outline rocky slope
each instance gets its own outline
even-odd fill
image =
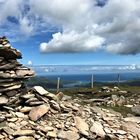
[[[93,139],[102,140],[140,140],[140,117],[130,116],[125,118],[119,113],[115,112],[111,110],[104,109],[97,106],[91,106],[87,101],[85,105],[80,104],[80,99],[73,99],[69,96],[63,95],[62,91],[56,94],[54,94],[49,92],[42,87],[38,86],[34,86],[33,88],[27,90],[24,84],[24,80],[34,75],[33,71],[28,68],[22,66],[16,59],[21,58],[21,53],[15,49],[11,47],[8,40],[4,37],[0,39],[0,93],[0,140],[95,140]],[[115,99],[115,97],[111,99]]]

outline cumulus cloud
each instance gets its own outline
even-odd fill
[[[78,33],[74,31],[72,31],[70,32],[61,34],[60,32],[53,34],[53,39],[47,43],[42,43],[40,44],[40,48],[41,52],[57,52],[64,53],[71,52],[69,53],[78,52],[95,51],[95,50],[100,47],[98,46],[102,47],[101,46],[104,41],[104,39],[100,37],[95,35],[91,35],[87,32],[82,33]]]
[[[48,41],[46,37],[46,41],[40,43],[40,51],[46,53],[50,53],[55,52],[59,53],[70,52],[68,53],[77,52],[92,51],[104,49],[106,51],[111,53],[122,54],[135,54],[140,53],[140,7],[140,0],[77,0],[26,0],[28,1],[20,0],[0,0],[0,7],[1,11],[0,18],[0,32],[1,34],[5,31],[3,26],[6,25],[10,33],[14,32],[12,36],[19,35],[19,33],[14,31],[19,30],[20,35],[24,35],[29,37],[37,34],[41,34],[42,32],[53,31],[52,39]],[[9,22],[9,17],[13,18]],[[12,25],[13,29],[8,28]]]
[[[102,6],[97,6],[96,3],[98,1],[92,1],[76,0],[76,4],[82,6],[86,1],[86,8],[82,10],[75,7],[75,3],[72,1],[70,6],[62,0],[65,4],[64,9],[61,4],[54,10],[53,6],[49,8],[49,13],[51,17],[60,22],[61,20],[61,25],[63,26],[63,30],[61,34],[60,33],[56,33],[52,36],[52,40],[46,43],[40,44],[40,48],[41,52],[73,52],[92,51],[96,50],[102,46],[100,45],[106,44],[106,47],[101,47],[110,53],[123,54],[135,54],[140,53],[140,37],[139,33],[140,29],[140,12],[139,5],[140,7],[140,2],[136,0],[126,0],[122,1],[118,0],[108,1],[99,0],[98,3]],[[73,30],[78,34],[78,38],[76,40],[74,35],[70,35]],[[92,40],[92,47],[88,47],[85,42],[88,42]],[[88,37],[86,36],[83,40],[83,34],[88,31]],[[36,6],[36,10],[43,11],[37,7]],[[70,37],[68,42],[66,36]],[[69,8],[69,11],[63,11]],[[57,39],[55,38],[58,34],[59,36]],[[55,0],[56,4],[59,1]],[[96,40],[98,42],[96,45]],[[66,35],[65,30],[67,33]],[[51,4],[54,5],[54,3]],[[73,40],[73,42],[70,41]],[[76,13],[75,11],[76,8]]]

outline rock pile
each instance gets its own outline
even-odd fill
[[[20,52],[12,47],[11,47],[10,43],[7,39],[6,37],[2,37],[1,39],[0,37],[0,105],[10,104],[14,104],[14,98],[11,103],[10,101],[9,103],[9,99],[13,98],[13,97],[20,93],[20,94],[24,94],[22,93],[26,92],[26,88],[24,85],[23,81],[33,76],[34,74],[34,72],[28,68],[23,66],[16,60],[22,58],[22,56]]]
[[[124,118],[121,114],[113,111],[101,108],[95,106],[91,107],[89,104],[83,105],[77,103],[77,99],[73,99],[60,93],[56,95],[51,93],[47,91],[43,88],[39,86],[36,86],[31,89],[26,94],[21,96],[18,99],[19,105],[16,106],[16,108],[5,106],[5,110],[0,112],[0,139],[3,140],[95,140],[93,139],[102,140],[140,140],[140,117],[135,117],[133,116]]]

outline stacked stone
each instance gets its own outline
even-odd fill
[[[0,37],[0,101],[1,99],[0,104],[6,104],[4,103],[8,102],[8,98],[9,98],[16,95],[16,94],[25,92],[25,88],[24,83],[23,81],[33,76],[34,74],[34,72],[28,68],[24,66],[17,61],[17,59],[21,59],[22,57],[21,52],[17,50],[12,47],[11,47],[10,43],[7,39],[6,37],[2,37],[1,39]]]

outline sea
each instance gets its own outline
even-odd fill
[[[119,82],[123,83],[124,82],[136,81],[140,80],[140,72],[136,72],[138,73],[122,73],[118,74],[114,73],[106,73],[94,74],[94,79],[93,77],[94,82],[110,83],[114,83],[118,82],[118,76],[119,78]],[[47,79],[51,80],[52,81],[57,80],[58,76],[63,83],[64,83],[64,87],[72,87],[78,85],[76,86],[80,85],[84,85],[90,83],[92,78],[92,74],[61,74],[57,75],[46,75]]]
[[[63,86],[66,87],[74,87],[74,86],[87,84],[91,82],[92,76],[93,74],[93,81],[96,82],[113,83],[118,82],[118,76],[119,78],[119,82],[138,81],[140,82],[140,66],[134,65],[115,65],[111,66],[105,65],[98,66],[92,65],[69,65],[51,65],[49,66],[36,66],[31,68],[35,70],[37,76],[41,76],[45,77],[49,80],[53,81],[57,81],[58,78],[60,78],[60,81],[63,82]]]

